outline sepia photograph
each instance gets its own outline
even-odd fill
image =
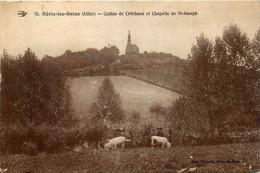
[[[232,173],[260,173],[260,1],[254,1],[103,1],[40,1],[36,2],[30,1],[8,2],[0,1],[0,58],[1,105],[0,122],[0,173],[156,173]]]

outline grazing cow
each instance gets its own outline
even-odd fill
[[[166,145],[169,149],[171,146],[171,144],[166,137],[154,136],[152,136],[151,139],[151,146],[154,147],[154,143],[156,140],[157,143],[161,143],[162,144],[162,148]]]
[[[116,137],[108,140],[108,141],[104,146],[105,149],[110,149],[108,148],[116,149],[117,147],[117,145],[122,144],[121,148],[124,148],[124,142],[128,141],[132,141],[128,139],[125,139],[127,138],[122,136],[120,137]]]

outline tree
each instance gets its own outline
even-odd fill
[[[205,115],[205,109],[202,105],[195,102],[189,98],[184,96],[182,96],[173,102],[168,112],[168,120],[171,124],[171,126],[174,130],[173,131],[175,136],[173,137],[177,140],[181,140],[179,142],[183,144],[185,135],[189,135],[206,134],[207,130],[209,129],[208,125],[207,116],[205,119],[205,116],[201,116],[201,115]]]
[[[122,121],[124,118],[124,112],[122,109],[121,103],[120,96],[115,90],[113,85],[109,77],[105,77],[99,89],[98,88],[97,101],[98,102],[94,103],[94,114],[95,112],[94,118],[97,120],[103,120],[105,124],[108,120],[109,121],[113,123]]]
[[[140,123],[141,121],[141,117],[139,112],[135,111],[131,112],[128,116],[127,123],[128,124],[127,128],[129,133],[129,136],[131,139],[134,147],[135,145],[136,147],[140,145],[141,143],[141,130],[140,126],[141,127]]]
[[[162,104],[156,103],[154,103],[154,104],[150,106],[150,111],[151,113],[156,115],[156,120],[158,121],[160,115],[162,115],[166,113],[165,110],[161,105]]]
[[[255,59],[259,61],[260,57],[260,26],[256,33],[252,43],[253,48],[255,56]]]
[[[197,38],[197,45],[193,45],[191,49],[191,55],[188,56],[189,64],[186,75],[186,90],[185,94],[189,97],[194,98],[198,101],[205,102],[205,98],[207,97],[209,90],[209,79],[211,74],[212,54],[213,49],[213,45],[210,40],[203,35],[205,34],[201,34],[201,36]]]
[[[67,126],[72,125],[74,120],[73,118],[69,88],[67,87],[65,79],[62,75],[61,71],[50,61],[42,61],[38,60],[35,54],[29,49],[27,49],[24,54],[19,56],[16,58],[11,58],[5,52],[2,58],[2,91],[1,99],[2,103],[1,117],[0,121],[4,131],[7,149],[11,142],[15,143],[14,138],[21,138],[21,142],[26,141],[35,141],[34,137],[35,127],[42,124]],[[12,127],[11,131],[6,127]]]
[[[205,122],[203,123],[207,124],[204,128],[208,127],[211,119],[210,115],[211,99],[210,100],[211,92],[211,85],[210,80],[212,73],[212,68],[213,61],[212,63],[213,51],[213,43],[207,38],[202,33],[197,39],[197,44],[192,46],[191,51],[191,55],[188,56],[188,65],[186,71],[184,75],[185,79],[185,90],[184,92],[186,96],[194,106],[193,108],[198,110],[192,110],[195,112],[200,112],[200,115]],[[214,122],[212,120],[210,124],[214,126]],[[202,108],[205,111],[201,111]]]
[[[229,128],[240,127],[246,127],[251,121],[256,122],[256,120],[253,115],[256,114],[255,110],[258,104],[256,98],[257,94],[256,90],[259,90],[259,69],[259,61],[257,61],[257,56],[254,56],[254,48],[257,41],[251,44],[246,34],[241,31],[237,24],[231,24],[224,28],[222,38],[218,37],[216,38],[214,50],[214,68],[212,80],[213,85],[214,101],[215,102],[211,108],[214,112],[219,123],[219,128],[223,128],[228,125]],[[257,33],[256,36],[254,40],[257,40]],[[251,126],[255,126],[252,123]]]
[[[185,80],[185,96],[175,101],[171,107],[169,112],[169,116],[173,126],[183,134],[187,134],[190,130],[204,134],[207,140],[207,135],[214,135],[216,131],[221,135],[227,132],[248,130],[256,128],[259,128],[259,118],[260,106],[259,97],[260,81],[259,58],[260,36],[260,28],[257,32],[252,42],[248,38],[237,25],[233,23],[224,28],[222,37],[217,36],[214,44],[202,35],[197,38],[197,44],[192,46],[191,53],[188,57],[188,63],[187,68],[184,74]]]
[[[119,49],[115,46],[110,46],[109,44],[109,47],[106,47],[102,48],[100,52],[101,52],[102,60],[102,62],[103,60],[105,64],[109,64],[115,61],[119,54]]]

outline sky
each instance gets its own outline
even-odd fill
[[[100,49],[109,45],[115,45],[120,49],[120,54],[124,54],[127,41],[128,30],[131,30],[132,43],[137,45],[141,53],[145,51],[151,52],[153,51],[170,53],[185,59],[190,52],[191,46],[196,43],[196,37],[202,33],[213,41],[217,35],[221,37],[224,27],[236,22],[243,32],[247,33],[247,35],[251,40],[260,26],[260,2],[255,1],[243,2],[210,2],[206,1],[196,2],[189,1],[179,2],[117,2],[112,2],[0,2],[0,41],[0,51],[6,50],[10,55],[15,56],[22,54],[29,47],[33,50],[38,57],[41,58],[46,55],[55,56],[62,55],[68,48],[72,51],[82,51],[88,48],[95,48]],[[105,12],[123,12],[124,16],[106,16],[102,15],[98,16],[34,16],[34,12],[39,12],[40,15],[43,12],[73,12],[77,13],[88,12],[104,13]],[[171,16],[126,16],[124,12],[154,12],[152,11],[161,12],[191,12],[197,11],[198,15],[192,16],[177,15]],[[24,11],[28,13],[24,18],[17,15],[18,11]]]

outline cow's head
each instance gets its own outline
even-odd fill
[[[106,150],[110,149],[109,148],[108,143],[105,143],[104,148]]]
[[[171,147],[171,143],[167,142],[167,147],[170,148]]]

